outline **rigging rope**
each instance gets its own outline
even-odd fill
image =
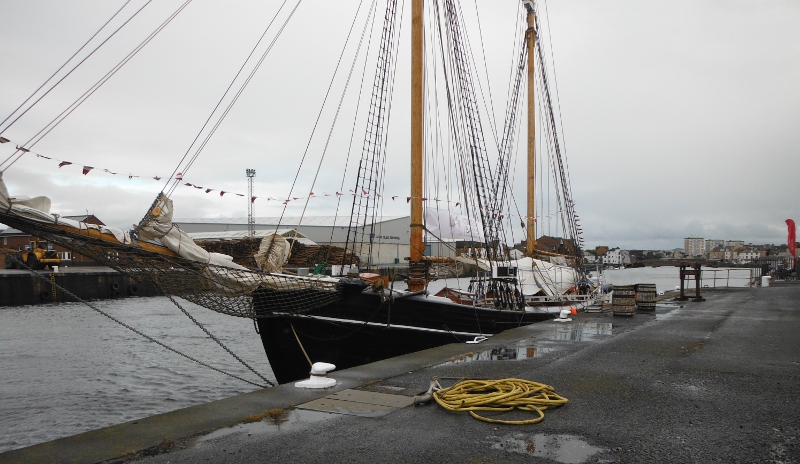
[[[356,102],[354,115],[348,145],[346,157],[343,165],[341,181],[337,192],[343,192],[347,176],[347,172],[350,161],[358,118],[360,105],[364,90],[364,85],[368,61],[365,57],[364,64],[362,69],[358,95]],[[342,204],[342,195],[337,195],[337,201],[335,211],[334,221],[329,240],[327,245],[332,245],[333,241],[334,233],[336,229],[340,208]],[[372,35],[368,37],[366,56],[369,56],[369,52],[372,44]],[[375,8],[377,2],[372,2],[371,11]],[[329,255],[326,254],[324,261],[329,262]],[[372,20],[374,26],[376,15],[373,15]]]
[[[491,210],[495,203],[491,198],[490,186],[494,171],[489,161],[480,120],[475,89],[473,82],[469,45],[462,32],[463,22],[460,9],[457,3],[450,0],[445,0],[444,5],[444,28],[447,45],[449,66],[443,66],[447,78],[448,101],[452,122],[452,126],[456,131],[457,152],[462,158],[462,179],[470,181],[461,183],[465,186],[469,183],[477,194],[475,198],[475,213],[480,216],[484,234],[484,240],[488,255],[492,260],[501,258],[495,246],[504,235],[502,224],[497,213]],[[437,18],[440,13],[436,8]],[[445,46],[439,45],[444,50]],[[471,197],[465,194],[465,198]]]
[[[357,15],[355,15],[349,29],[345,43],[340,54],[335,68],[318,113],[317,117],[315,121],[305,149],[301,158],[294,178],[290,187],[289,198],[294,191],[301,171],[309,151],[310,147],[329,97],[342,62],[343,57],[350,39],[357,19]],[[288,207],[288,202],[285,204],[275,229],[276,234],[283,221],[284,216]],[[359,12],[362,4],[359,1]]]
[[[555,65],[555,60],[552,46],[549,47],[550,57],[552,63],[554,88],[555,92],[555,99],[558,106],[558,124],[561,130],[561,139],[564,150],[565,163],[566,159],[567,155],[566,144],[566,139],[563,127],[563,121],[561,117],[561,107],[557,81],[557,69]],[[547,30],[549,42],[552,43],[552,38],[550,33],[549,20],[549,10],[544,0],[541,1],[545,6],[545,20],[548,25]],[[567,171],[567,177],[568,183],[570,182],[569,175],[569,171]]]
[[[484,106],[489,116],[487,118],[495,144],[498,145],[494,106],[493,103],[494,101],[491,97],[491,88],[486,59],[486,53],[484,47],[482,28],[477,7],[477,0],[473,0],[473,4],[475,13],[475,17],[478,27],[478,39],[480,46],[481,56],[483,59],[483,70],[486,77],[486,83],[487,91],[484,92],[480,76],[476,70],[476,76],[481,97]],[[466,40],[472,61],[476,61],[472,52],[472,48],[469,39],[469,35],[467,35]],[[489,93],[489,106],[486,102],[486,93]]]
[[[0,120],[0,126],[5,123],[24,106],[49,82],[91,42],[132,0],[127,0],[81,47],[68,59],[29,96],[1,122]],[[102,42],[64,76],[43,94],[15,119],[4,128],[0,129],[0,133],[4,132],[12,126],[21,117],[31,109],[83,63],[90,57],[110,39],[123,27],[146,7],[150,4],[152,0],[148,0],[149,1],[137,11],[108,37]]]
[[[568,232],[570,236],[575,238],[576,246],[578,246],[579,231],[576,223],[574,208],[574,202],[571,197],[571,188],[566,170],[564,158],[559,141],[551,96],[548,83],[548,79],[544,64],[544,58],[541,43],[541,41],[536,41],[537,56],[540,67],[540,78],[543,85],[543,90],[542,94],[544,98],[542,104],[546,112],[547,121],[552,135],[552,143],[561,188],[560,193],[563,195],[564,203],[567,213],[563,226],[568,228]],[[536,15],[536,29],[539,30],[538,19],[538,15]],[[578,260],[581,260],[580,253],[576,252]]]
[[[127,329],[156,344],[174,353],[198,364],[220,373],[261,388],[267,388],[265,386],[228,372],[222,370],[197,359],[178,350],[148,335],[118,319],[87,301],[79,297],[62,286],[53,282],[52,284],[62,292],[72,298]],[[213,339],[244,365],[271,386],[275,386],[275,383],[267,379],[262,375],[253,369],[221,343],[217,338],[212,335],[198,322],[192,317],[179,305],[175,302],[171,296],[167,295],[175,304]],[[16,258],[4,250],[0,249],[0,253],[2,253],[16,263],[20,268],[24,268],[31,272],[35,276],[49,284],[51,283],[44,274],[35,271],[26,264]]]
[[[22,147],[18,147],[16,150],[8,159],[20,154],[12,161],[0,172],[4,172],[19,160],[26,153],[53,130],[70,115],[126,64],[159,33],[179,14],[185,9],[192,0],[187,0],[180,6],[145,39],[132,51],[77,99],[25,143]]]
[[[182,170],[182,174],[186,173],[194,163],[200,154],[232,108],[262,64],[265,59],[291,19],[302,1],[298,1],[256,64],[237,91],[204,140],[195,152]],[[285,0],[268,24],[264,31],[236,74],[226,90],[180,161],[170,176],[165,186],[175,177],[178,170],[195,143],[207,126],[211,118],[215,113],[248,62],[279,14],[286,2]],[[179,182],[177,178],[173,185],[167,193],[168,197],[173,192]]]
[[[362,31],[344,87],[324,146],[310,189],[313,193],[320,172],[327,153],[332,136],[349,87],[352,76],[356,66],[367,30],[376,7],[376,2],[373,1],[368,12]],[[363,1],[360,1],[353,21],[340,57],[340,62],[348,43],[354,27],[358,13],[361,9]],[[296,230],[299,231],[304,219],[311,198],[310,194],[306,199],[297,225]],[[302,166],[298,167],[298,173]],[[343,259],[347,255],[346,250]],[[333,228],[331,232],[333,235]]]
[[[385,163],[387,138],[385,134],[388,124],[390,104],[393,87],[393,76],[396,69],[395,52],[399,40],[398,33],[399,29],[396,25],[397,0],[391,0],[387,2],[377,60],[369,111],[367,117],[366,135],[362,149],[362,154],[358,170],[353,202],[345,247],[346,253],[350,252],[363,256],[370,256],[374,238],[374,219],[378,209],[380,196],[378,190],[382,183],[382,170]],[[368,246],[367,253],[362,252],[365,242]]]
[[[517,64],[517,70],[512,87],[506,114],[502,137],[499,147],[498,167],[492,190],[495,202],[492,206],[493,210],[501,211],[505,208],[506,200],[506,195],[509,190],[508,175],[516,126],[516,119],[521,109],[519,102],[519,96],[522,86],[524,65],[527,54],[527,49],[524,45],[524,39],[521,44],[521,49]]]

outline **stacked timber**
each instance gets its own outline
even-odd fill
[[[292,268],[298,268],[303,267],[312,268],[321,263],[338,264],[359,264],[358,258],[351,253],[345,258],[345,250],[340,247],[325,245],[306,245],[299,243],[293,243],[291,256],[285,266]],[[208,241],[200,241],[196,243],[207,251],[230,255],[235,263],[242,265],[251,269],[257,269],[254,256],[258,251],[261,242],[260,238],[245,237],[240,239],[232,240]]]
[[[220,253],[230,255],[235,263],[251,269],[258,269],[254,257],[258,251],[261,242],[260,238],[245,237],[240,239],[232,240],[206,241],[198,241],[197,244],[208,252]]]
[[[346,256],[344,248],[327,245],[306,245],[296,242],[292,248],[292,252],[286,267],[305,267],[312,268],[320,263],[351,265],[358,265],[359,261],[357,257],[351,253]]]

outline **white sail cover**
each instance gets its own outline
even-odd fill
[[[291,248],[287,241],[283,236],[276,234],[271,234],[264,237],[261,242],[258,252],[254,256],[256,263],[260,269],[266,272],[275,273],[282,272],[282,267],[288,260],[290,254]]]
[[[425,225],[427,230],[433,235],[441,239],[467,240],[474,241],[484,241],[484,237],[482,229],[478,223],[465,216],[453,213],[446,210],[434,208],[425,208]]]
[[[490,266],[495,269],[499,266],[517,267],[517,278],[521,285],[522,294],[528,296],[542,292],[548,296],[556,296],[564,294],[577,284],[578,274],[574,268],[527,257],[521,259],[502,262],[490,262],[486,260],[480,260],[486,267]]]
[[[232,261],[232,256],[216,253],[210,253],[200,247],[184,232],[172,224],[172,201],[164,197],[159,203],[161,214],[140,231],[140,238],[156,243],[160,243],[185,258],[200,262],[209,263],[236,269],[247,269]],[[0,209],[28,219],[43,223],[57,225],[65,225],[79,230],[94,229],[104,234],[112,235],[121,244],[128,245],[132,243],[129,233],[117,228],[101,225],[89,224],[57,216],[50,213],[51,200],[47,197],[10,196],[0,171]]]
[[[259,286],[276,290],[296,290],[299,282],[303,287],[335,292],[338,279],[322,276],[313,276],[303,277],[256,273],[234,262],[230,255],[209,252],[197,245],[189,235],[172,223],[173,211],[173,201],[161,194],[151,214],[153,219],[138,231],[140,240],[162,245],[186,259],[212,265],[201,270],[206,278],[207,289],[213,288],[217,294],[227,297],[235,297],[249,294]],[[0,211],[44,224],[69,226],[77,231],[91,229],[113,236],[120,244],[127,245],[133,244],[129,233],[117,228],[86,223],[63,218],[50,213],[51,200],[47,197],[10,196],[0,171]],[[283,243],[282,247],[278,247],[280,257],[271,264],[271,272],[278,272],[285,261],[289,248],[281,236]]]
[[[108,234],[113,235],[121,244],[131,244],[130,237],[128,233],[116,228],[105,226],[85,223],[60,217],[55,215],[50,214],[51,201],[50,198],[42,196],[32,198],[24,195],[10,196],[2,177],[2,172],[0,172],[0,210],[20,216],[27,219],[49,224],[70,226],[80,230],[94,229],[99,231],[104,234]]]
[[[195,243],[189,235],[173,224],[172,220],[173,212],[173,200],[161,195],[154,208],[153,220],[139,230],[139,236],[141,240],[159,243],[180,255],[181,257],[195,261],[237,269],[246,269],[245,267],[234,263],[231,256],[218,253],[210,253]]]

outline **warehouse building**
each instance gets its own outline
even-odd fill
[[[303,218],[293,217],[254,217],[256,237],[261,237],[276,232],[285,237],[291,236],[293,231],[297,232],[304,243],[313,242],[319,244],[343,247],[347,241],[349,218],[330,216],[311,216]],[[381,221],[376,222],[371,237],[367,234],[372,243],[373,255],[369,263],[378,265],[404,262],[410,254],[410,229],[408,216],[384,216]],[[248,236],[248,221],[246,217],[240,218],[194,218],[174,219],[174,223],[196,240],[231,240]],[[366,247],[363,247],[362,262],[367,263]],[[435,252],[442,247],[429,245]]]

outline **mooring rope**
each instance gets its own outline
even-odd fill
[[[309,365],[313,367],[313,363],[307,353],[301,341],[300,340],[298,335],[294,327],[290,322],[290,326],[298,344],[304,355]]]
[[[523,379],[508,378],[499,380],[464,380],[450,387],[441,389],[433,392],[433,397],[438,404],[446,409],[453,411],[467,411],[473,417],[486,422],[517,425],[535,424],[544,420],[544,411],[552,407],[557,407],[565,404],[569,401],[555,392],[553,387],[544,384]],[[532,419],[512,420],[499,419],[478,414],[476,411],[508,412],[516,410],[536,413],[536,417]]]

